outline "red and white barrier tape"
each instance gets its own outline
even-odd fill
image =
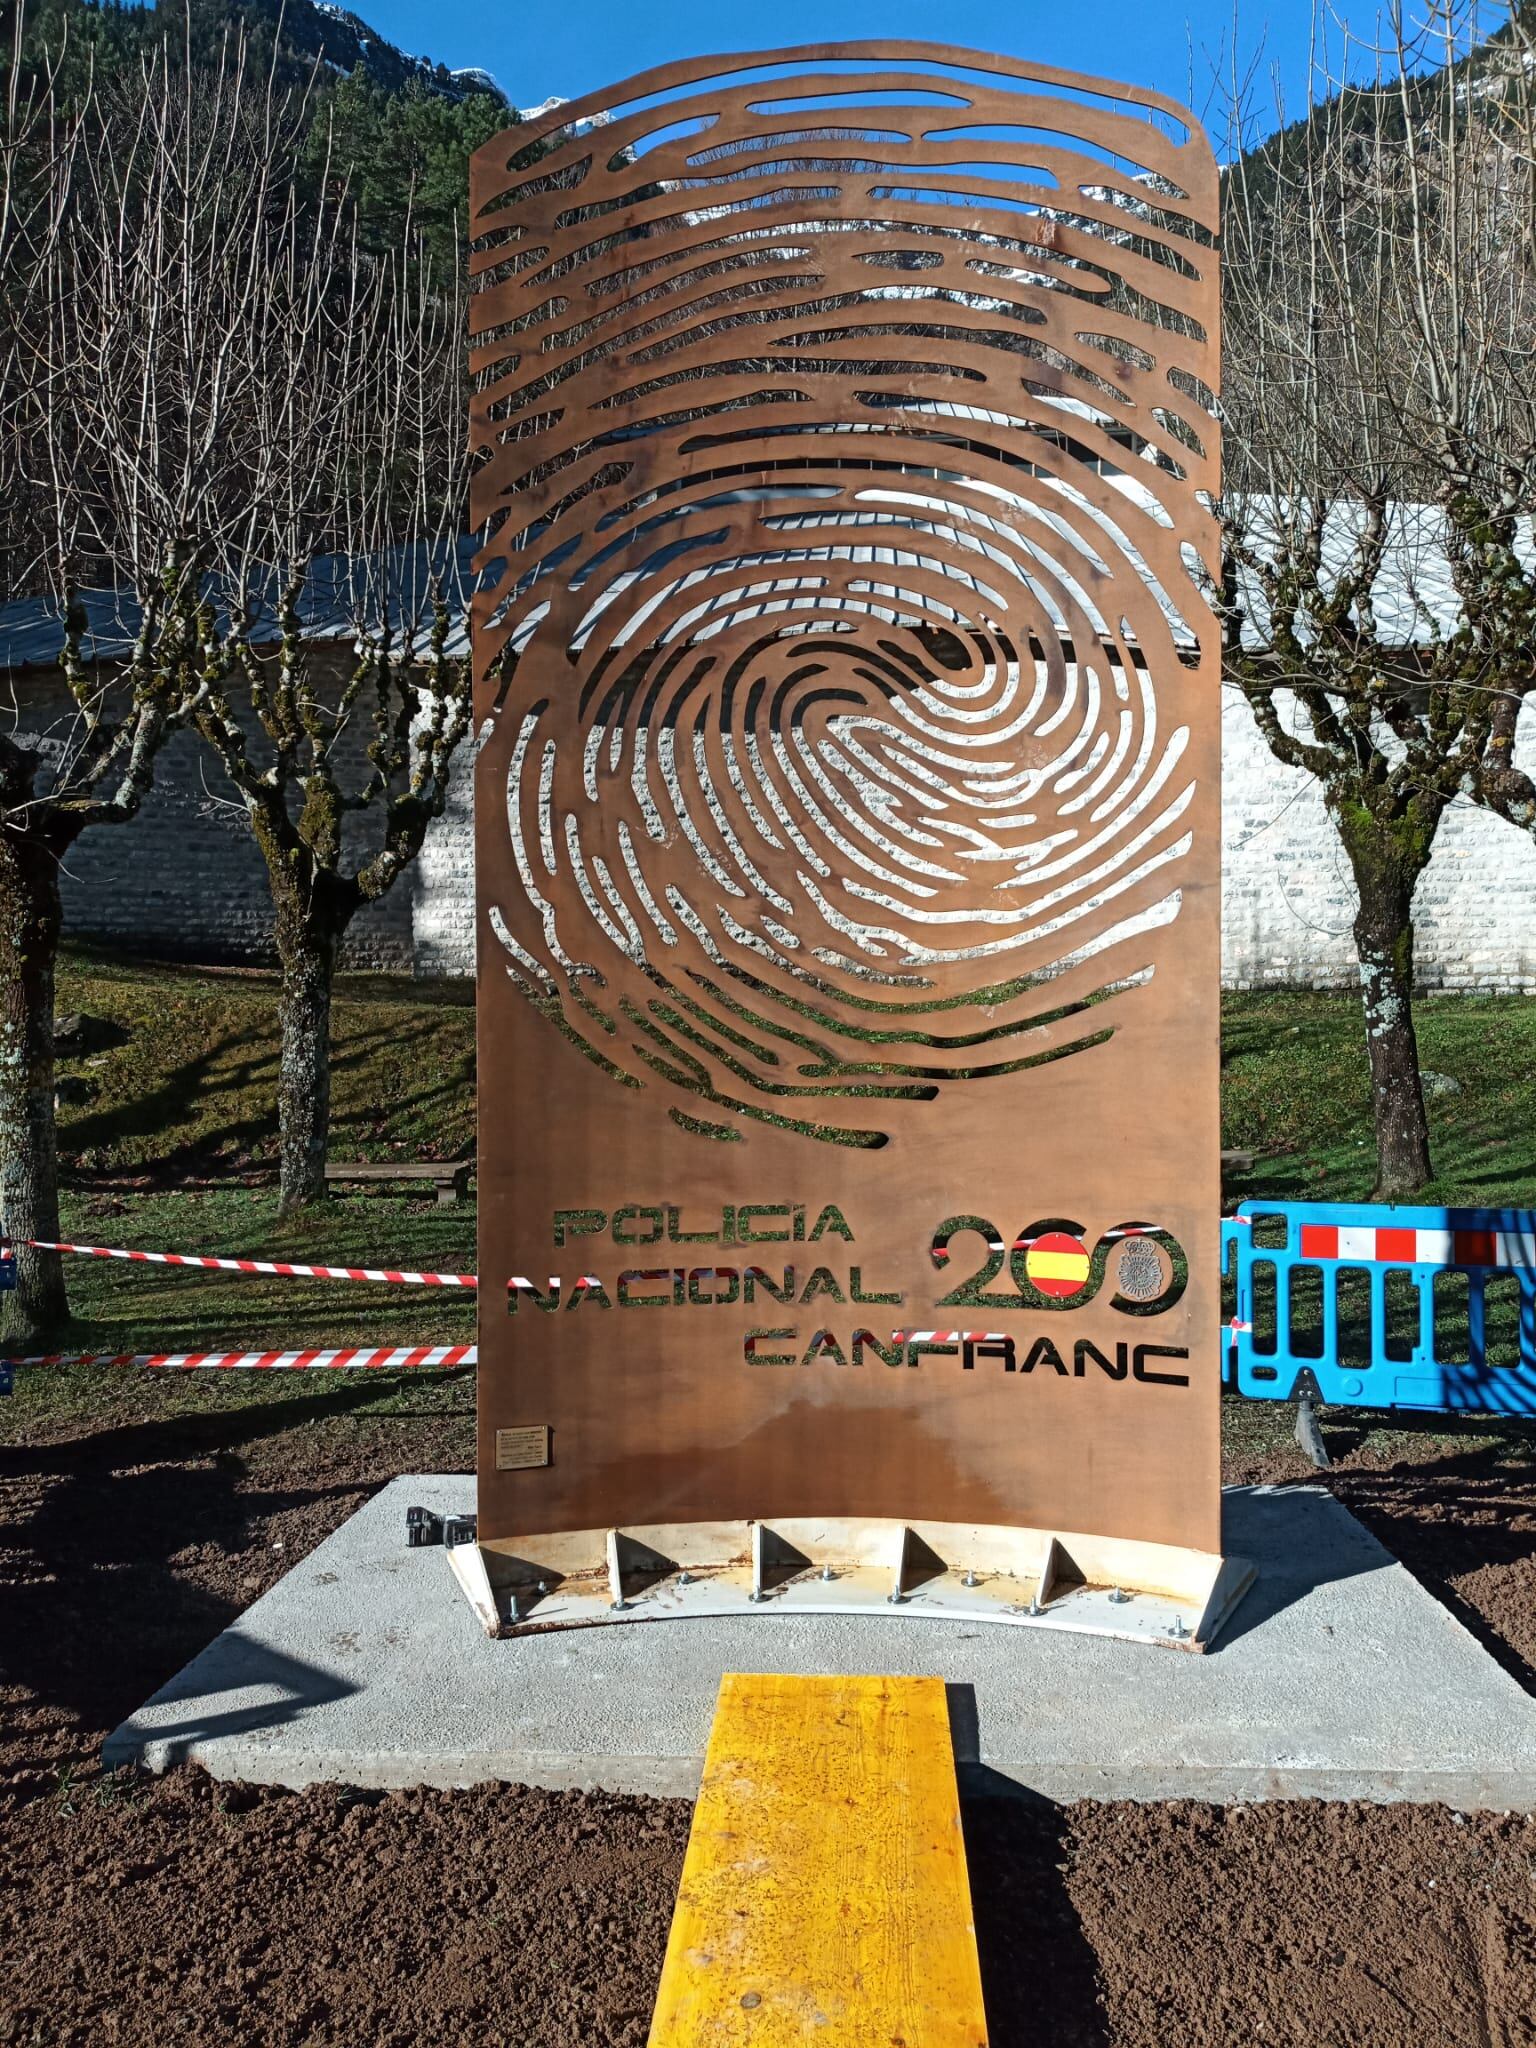
[[[1007,1341],[1005,1333],[971,1330],[948,1329],[926,1330],[910,1330],[892,1331],[893,1341],[902,1341],[929,1344],[961,1342],[975,1344]]]
[[[53,1354],[1,1360],[7,1366],[72,1366],[85,1365],[135,1367],[164,1370],[202,1369],[271,1371],[322,1370],[393,1370],[440,1369],[477,1363],[477,1345],[407,1347],[403,1346],[271,1352],[162,1354]]]
[[[61,1242],[5,1238],[0,1243],[65,1253],[171,1266],[255,1274],[472,1289],[478,1284],[476,1275],[314,1265],[102,1247]]]

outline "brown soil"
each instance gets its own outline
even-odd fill
[[[82,1424],[67,1413],[35,1419],[25,1441],[0,1448],[0,1830],[0,2044],[197,2042],[199,2048],[507,2042],[518,2048],[592,2048],[643,2042],[689,1821],[685,1803],[502,1789],[384,1796],[328,1787],[302,1794],[220,1785],[189,1769],[155,1780],[99,1772],[100,1737],[383,1481],[400,1471],[468,1468],[472,1387],[465,1381],[392,1391],[370,1382],[257,1399],[223,1383],[175,1414],[166,1389],[127,1381]],[[1075,1806],[1001,1798],[971,1802],[965,1820],[994,2048],[1218,2048],[1271,2041],[1299,2048],[1536,2048],[1536,1819],[1400,1806]],[[1441,1426],[1437,1433],[1329,1431],[1341,1463],[1328,1481],[1527,1683],[1536,1660],[1536,1467],[1531,1439]],[[1237,1479],[1312,1477],[1276,1427],[1247,1429],[1229,1462]]]

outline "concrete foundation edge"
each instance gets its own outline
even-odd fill
[[[1042,1769],[1017,1776],[983,1761],[960,1757],[956,1769],[963,1796],[1043,1799],[1052,1803],[1187,1800],[1216,1804],[1293,1800],[1441,1804],[1460,1810],[1536,1811],[1536,1768],[1508,1772],[1320,1769],[1277,1765],[1219,1770],[1202,1765],[1152,1770],[1109,1763],[1096,1768]],[[596,1757],[550,1753],[501,1758],[391,1755],[341,1757],[284,1750],[267,1772],[259,1758],[249,1758],[237,1774],[198,1759],[215,1779],[299,1788],[335,1782],[370,1790],[462,1790],[487,1783],[692,1800],[698,1791],[702,1760],[684,1757]],[[111,1737],[102,1750],[107,1766],[137,1765],[157,1775],[183,1761],[179,1745],[133,1742]]]
[[[488,1641],[465,1607],[443,1550],[411,1551],[403,1543],[405,1503],[424,1499],[445,1512],[473,1504],[472,1480],[422,1474],[391,1482],[107,1739],[105,1762],[160,1770],[190,1762],[227,1782],[450,1788],[497,1783],[692,1798],[720,1670],[942,1673],[949,1686],[955,1751],[967,1793],[1053,1800],[1253,1802],[1284,1799],[1438,1802],[1463,1808],[1536,1811],[1536,1702],[1331,1495],[1319,1489],[1238,1489],[1227,1497],[1230,1539],[1259,1560],[1259,1578],[1210,1657],[1150,1656],[1148,1647],[1101,1636],[928,1621],[921,1630],[895,1615],[692,1619],[667,1626],[558,1630],[529,1641]]]

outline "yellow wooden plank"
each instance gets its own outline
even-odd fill
[[[722,1682],[649,2038],[650,2048],[775,2048],[814,2041],[822,2048],[985,2048],[986,2029],[944,1684],[936,1678],[727,1675]]]

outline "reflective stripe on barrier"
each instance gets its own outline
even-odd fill
[[[1222,1225],[1222,1269],[1233,1286],[1233,1312],[1227,1331],[1225,1378],[1237,1391],[1254,1398],[1290,1399],[1300,1386],[1327,1403],[1377,1408],[1536,1414],[1536,1212],[1250,1200]]]

